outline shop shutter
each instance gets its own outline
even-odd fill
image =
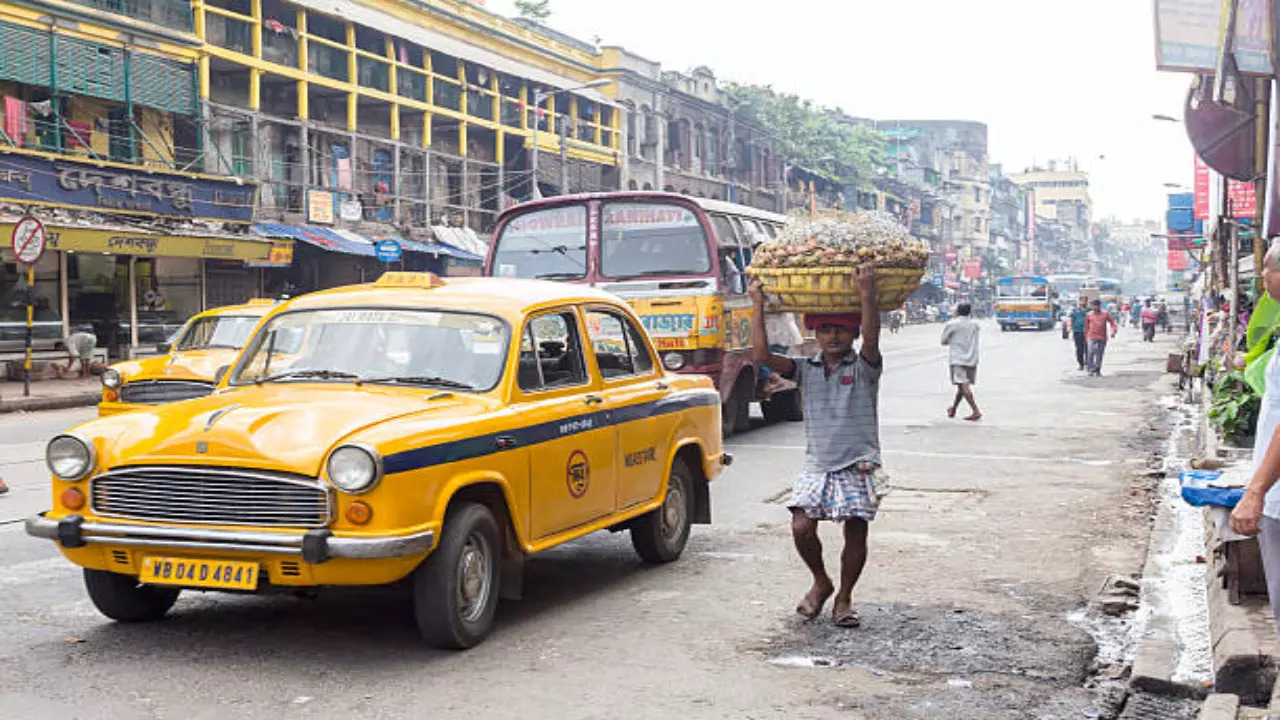
[[[59,90],[122,102],[125,100],[124,65],[124,50],[60,36],[56,44],[56,82]]]
[[[48,85],[50,78],[50,38],[47,32],[8,23],[0,23],[0,79],[36,85]]]
[[[135,52],[131,57],[131,83],[132,101],[136,104],[193,116],[196,112],[196,101],[194,87],[194,66]]]

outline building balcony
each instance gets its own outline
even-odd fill
[[[193,31],[193,15],[190,2],[186,0],[67,0],[70,2],[97,10],[120,15],[146,23],[189,33]]]

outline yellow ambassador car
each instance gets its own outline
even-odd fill
[[[175,335],[172,343],[159,346],[159,356],[113,364],[103,372],[101,379],[103,386],[102,399],[98,407],[99,415],[105,416],[149,406],[204,396],[214,391],[216,370],[232,362],[258,322],[276,303],[269,299],[254,299],[245,304],[215,308],[193,316]]]
[[[721,447],[719,396],[709,378],[665,373],[634,311],[614,296],[583,286],[524,280],[479,278],[442,280],[431,274],[388,273],[377,282],[300,296],[272,309],[212,395],[90,421],[50,440],[46,455],[52,478],[53,509],[27,520],[27,533],[56,541],[69,560],[82,566],[89,595],[102,614],[121,622],[146,621],[163,617],[184,588],[258,592],[278,587],[377,585],[408,580],[422,637],[440,647],[467,648],[481,641],[491,629],[499,595],[518,596],[522,558],[601,529],[627,530],[641,558],[658,564],[679,558],[693,524],[710,521],[708,484],[730,460]]]

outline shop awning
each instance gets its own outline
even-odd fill
[[[485,258],[481,256],[456,247],[446,243],[437,243],[430,246],[431,250],[429,252],[437,256],[442,256],[451,257],[460,260],[474,262],[483,262]]]
[[[428,254],[434,254],[433,246],[431,244],[414,241],[395,235],[376,235],[370,237],[374,242],[390,240],[400,245],[403,250],[413,252],[418,252]]]
[[[458,248],[474,255],[483,257],[488,251],[488,245],[471,229],[467,227],[452,227],[443,225],[431,226],[432,234],[438,242]]]
[[[255,223],[253,227],[254,232],[265,237],[274,238],[288,238],[303,242],[325,250],[347,254],[368,257],[376,256],[372,241],[358,236],[348,237],[347,233],[314,226],[299,226],[274,223]]]

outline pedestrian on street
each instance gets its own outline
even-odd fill
[[[87,332],[76,332],[69,335],[64,341],[64,345],[69,358],[66,366],[63,372],[70,372],[74,364],[78,360],[80,364],[79,374],[80,378],[87,378],[90,374],[94,350],[96,349],[97,339],[94,334]]]
[[[1101,376],[1101,368],[1108,339],[1108,325],[1110,329],[1110,338],[1114,338],[1117,331],[1116,321],[1111,314],[1103,310],[1100,301],[1095,299],[1090,303],[1091,311],[1086,317],[1087,365],[1090,376]]]
[[[1080,296],[1077,306],[1072,309],[1070,315],[1071,328],[1079,370],[1084,371],[1086,367],[1087,347],[1085,332],[1086,328],[1086,320],[1088,313],[1086,298]]]
[[[771,353],[764,320],[764,297],[762,284],[754,280],[749,288],[755,311],[753,317],[753,354],[755,361],[798,383],[803,397],[806,446],[804,466],[794,484],[789,507],[794,545],[813,578],[813,584],[795,608],[806,620],[819,616],[827,599],[834,593],[833,620],[838,627],[857,628],[861,622],[850,596],[866,562],[868,525],[875,517],[880,497],[878,479],[881,462],[878,431],[877,404],[882,361],[879,345],[880,327],[873,266],[863,265],[856,275],[861,314],[805,314],[805,327],[814,331],[821,351],[812,357],[788,357]],[[843,523],[844,542],[838,591],[825,568],[817,524],[823,520]],[[861,333],[862,343],[860,351],[852,345]]]
[[[966,401],[972,410],[971,414],[963,419],[970,421],[981,420],[982,415],[977,405],[971,388],[976,382],[976,376],[979,359],[980,325],[970,317],[972,308],[969,303],[960,303],[957,307],[955,318],[947,323],[942,333],[941,344],[949,347],[949,365],[951,382],[956,386],[955,400],[947,410],[948,418],[954,418],[962,400]]]
[[[1152,305],[1152,301],[1147,299],[1141,313],[1141,321],[1143,333],[1143,340],[1146,342],[1154,342],[1154,338],[1157,324],[1159,320],[1158,310]]]
[[[1231,527],[1236,533],[1249,536],[1257,535],[1273,615],[1280,631],[1280,487],[1275,486],[1280,476],[1280,373],[1280,353],[1276,353],[1267,366],[1264,393],[1255,432],[1256,439],[1253,454],[1253,474],[1243,496],[1231,513]],[[1262,271],[1263,287],[1273,300],[1280,301],[1280,244],[1273,244],[1265,256]]]
[[[1144,305],[1135,298],[1130,305],[1130,324],[1135,328],[1140,327],[1141,319],[1141,315],[1144,308]]]

